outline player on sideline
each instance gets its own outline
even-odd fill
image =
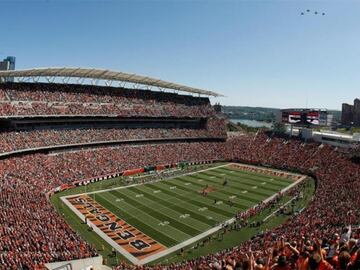
[[[209,186],[207,183],[204,188],[202,190],[202,194],[203,196],[207,196],[208,194],[208,190]]]
[[[224,188],[228,183],[226,178],[224,178],[223,185]]]

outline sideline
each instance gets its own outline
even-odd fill
[[[78,194],[69,195],[61,197],[61,198],[65,198],[82,195],[94,194],[106,192],[114,190],[123,189],[127,188],[134,187],[146,184],[155,183],[166,180],[169,180],[174,178],[181,177],[198,173],[223,167],[228,166],[234,163],[226,163],[228,164],[221,165],[200,170],[182,174],[168,177],[164,178],[160,178],[156,180],[147,182],[145,183],[140,183],[128,185],[117,187],[106,189],[96,191],[80,193]]]
[[[263,222],[267,221],[267,220],[273,216],[278,212],[279,212],[281,207],[287,206],[289,204],[294,200],[297,198],[295,197],[291,198],[290,200],[283,204],[277,209],[272,213],[263,219]]]
[[[111,246],[115,249],[131,262],[135,265],[143,265],[160,258],[170,254],[202,239],[213,234],[221,229],[224,225],[231,224],[235,221],[234,217],[223,222],[223,223],[187,240],[160,252],[140,260],[133,256],[127,251],[119,245],[114,241],[94,224],[88,220],[88,225],[102,238]],[[85,193],[74,194],[60,197],[61,201],[65,204],[84,222],[85,218],[80,211],[75,208],[66,198],[91,194],[106,192],[114,190],[123,189],[143,185],[147,183],[138,183],[130,185],[113,188],[102,190]],[[201,170],[183,174],[184,175],[172,176],[167,178],[155,180],[148,183],[154,183],[175,178],[194,174],[215,169],[232,165],[239,165],[239,163],[234,163],[229,163]],[[304,181],[307,177],[306,175],[302,175],[302,177],[292,183],[279,192],[284,193],[295,186]],[[262,201],[250,208],[244,212],[246,213],[252,209],[257,207],[259,204],[266,203],[276,197],[278,193],[276,193]],[[251,166],[253,167],[271,169],[265,167],[259,166]],[[294,174],[295,173],[287,172],[288,173],[294,175]],[[274,169],[274,171],[280,171],[275,169]],[[299,174],[295,174],[295,175],[301,175]]]

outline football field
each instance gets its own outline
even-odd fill
[[[230,221],[238,211],[246,211],[257,204],[270,198],[279,192],[297,183],[300,178],[293,179],[287,175],[275,175],[260,171],[253,171],[228,164],[197,172],[151,183],[134,185],[63,197],[65,203],[81,218],[90,224],[96,232],[133,263],[140,264],[157,259],[209,235],[221,228],[220,224],[226,221]]]

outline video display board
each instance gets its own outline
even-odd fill
[[[292,110],[285,110],[287,111],[282,111],[282,122],[285,123],[296,125],[320,125],[321,111],[310,111],[306,110],[302,111],[298,110],[290,111]]]

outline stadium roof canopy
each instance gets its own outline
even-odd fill
[[[69,78],[78,78],[77,83],[79,83],[85,79],[91,79],[96,84],[98,80],[104,80],[107,86],[111,85],[114,81],[119,83],[119,85],[127,83],[131,83],[135,85],[134,87],[140,85],[144,85],[148,87],[158,87],[160,90],[167,89],[177,90],[194,94],[198,94],[216,97],[222,96],[222,95],[212,91],[190,87],[175,83],[173,83],[150,77],[127,73],[100,69],[78,68],[67,68],[37,68],[25,70],[16,70],[0,71],[0,82],[5,81],[9,78],[15,78],[19,81],[24,81],[31,78],[35,81],[37,81],[41,78],[45,78],[49,82],[54,82],[55,78],[62,77],[65,84],[71,79]]]

